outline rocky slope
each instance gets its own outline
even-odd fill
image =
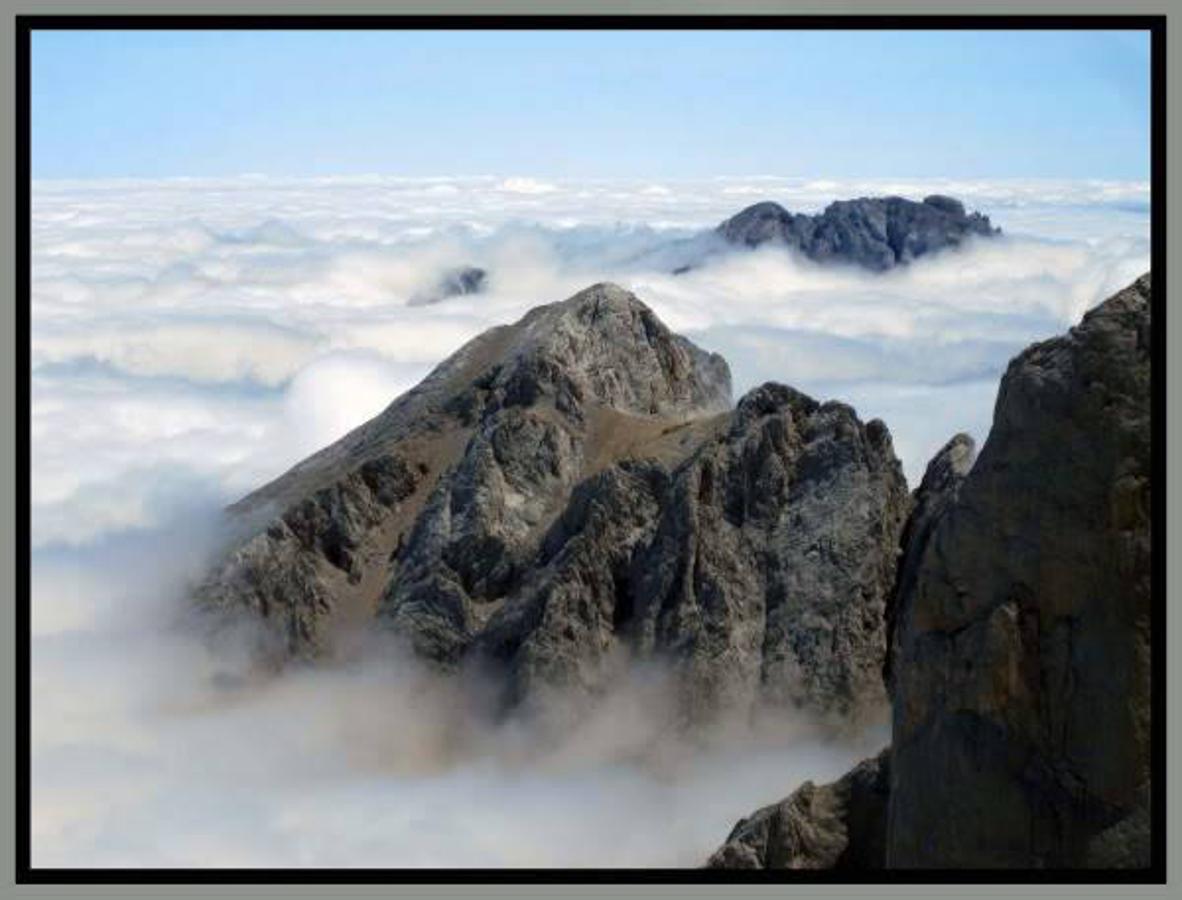
[[[711,868],[763,869],[880,869],[884,867],[887,806],[889,794],[889,751],[884,751],[877,757],[864,761],[836,782],[819,787],[807,781],[789,797],[779,803],[761,809],[737,823],[724,844],[712,856],[706,865]]]
[[[793,214],[774,202],[761,202],[745,209],[718,226],[717,232],[728,244],[751,247],[772,243],[785,245],[818,262],[849,262],[878,272],[908,263],[921,256],[958,245],[972,235],[988,237],[998,233],[987,217],[975,212],[968,215],[960,200],[933,194],[919,203],[896,196],[834,201],[818,215]]]
[[[880,819],[881,798],[873,796],[859,815],[882,825],[855,854],[882,860],[887,867],[1145,867],[1149,861],[1150,721],[1150,277],[1146,275],[1087,314],[1067,335],[1034,345],[1012,361],[1001,383],[991,433],[970,471],[966,442],[955,438],[930,465],[909,523],[897,591],[892,602],[893,648],[889,669],[894,713],[887,815]],[[800,858],[838,866],[827,837],[819,850],[766,837],[789,822],[794,832],[838,835],[855,799],[807,805],[798,796],[740,826],[711,862],[728,865],[784,865]],[[841,797],[854,774],[819,792]]]
[[[906,490],[882,423],[861,424],[848,407],[834,403],[822,405],[782,385],[765,385],[743,398],[734,412],[684,436],[684,458],[623,460],[577,487],[564,513],[543,538],[531,572],[489,619],[474,640],[479,653],[507,663],[518,695],[572,686],[589,689],[601,681],[615,651],[673,662],[684,689],[680,718],[689,720],[722,711],[743,712],[758,703],[792,703],[847,716],[869,710],[886,700],[879,671],[885,651],[883,609],[891,581],[894,547],[906,510]],[[402,590],[396,579],[387,600],[397,603]]]
[[[612,285],[596,285],[561,303],[537,308],[515,325],[492,330],[463,348],[376,418],[233,507],[239,538],[197,592],[201,607],[263,622],[271,661],[336,653],[349,629],[374,628],[395,634],[421,656],[446,669],[490,666],[503,676],[503,704],[541,700],[551,691],[595,694],[631,659],[663,660],[677,676],[681,719],[742,712],[764,702],[791,703],[850,716],[884,701],[881,671],[886,651],[884,609],[893,583],[896,547],[911,502],[884,424],[863,422],[843,403],[819,403],[785,386],[765,384],[730,409],[730,374],[725,362],[671,333],[639,299]]]
[[[562,428],[586,433],[586,423],[577,420],[584,405],[615,409],[640,421],[669,422],[726,409],[730,401],[729,371],[724,361],[669,333],[646,308],[612,285],[590,288],[564,304],[538,308],[514,325],[491,329],[465,345],[379,415],[230,508],[237,543],[197,593],[204,606],[251,610],[268,623],[277,653],[308,656],[328,650],[336,620],[368,618],[398,561],[411,553],[405,546],[425,503],[444,474],[448,485],[480,468],[492,438],[500,449],[510,429],[480,426],[515,422],[530,431],[514,449],[525,453],[542,431],[554,439]],[[543,511],[522,505],[520,494],[506,498],[503,478],[495,526],[513,528]],[[483,513],[475,502],[469,509],[476,522]]]

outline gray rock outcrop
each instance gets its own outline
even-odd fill
[[[633,588],[637,647],[646,653],[671,652],[687,669],[686,680],[694,686],[694,703],[743,708],[755,701],[806,706],[850,717],[886,701],[879,669],[885,653],[884,609],[894,576],[894,550],[908,510],[907,487],[883,422],[861,423],[849,406],[836,402],[820,403],[788,387],[769,383],[748,393],[739,403],[724,433],[706,443],[674,473],[652,542],[640,556]]]
[[[248,610],[267,625],[275,657],[331,654],[340,627],[378,628],[404,640],[418,655],[446,669],[487,666],[497,671],[509,707],[557,692],[594,695],[630,660],[661,660],[673,670],[679,687],[678,718],[687,722],[722,713],[741,715],[762,703],[791,704],[852,717],[885,703],[881,672],[886,650],[884,611],[893,582],[896,547],[911,504],[889,434],[881,421],[861,422],[845,404],[818,401],[773,383],[752,391],[730,411],[730,373],[724,361],[671,333],[636,297],[613,285],[596,285],[561,303],[535,309],[515,325],[493,330],[470,343],[381,415],[233,507],[243,536],[197,592],[206,609]]]
[[[593,688],[617,654],[672,662],[682,688],[677,716],[683,723],[765,704],[791,704],[851,718],[885,704],[881,670],[886,647],[883,611],[893,579],[894,549],[908,508],[905,482],[882,423],[861,424],[850,408],[838,403],[821,404],[785,386],[768,384],[743,397],[733,415],[672,432],[690,451],[683,458],[651,444],[643,460],[618,462],[575,490],[565,512],[543,540],[530,577],[492,614],[475,646],[509,665],[518,695],[560,687]]]
[[[515,325],[493,328],[468,343],[379,415],[231,507],[230,529],[237,536],[221,562],[197,590],[198,606],[208,610],[249,610],[265,625],[266,642],[276,656],[316,657],[330,650],[335,626],[369,619],[395,571],[413,566],[422,543],[439,508],[439,479],[465,508],[458,522],[471,521],[476,544],[486,539],[490,555],[511,547],[521,528],[547,512],[542,483],[529,488],[532,498],[511,490],[539,474],[531,464],[561,464],[556,458],[538,461],[548,450],[564,456],[568,477],[575,466],[573,436],[586,433],[583,409],[611,408],[636,419],[636,427],[725,410],[730,404],[730,375],[724,360],[669,332],[644,305],[614,285],[595,285],[563,303],[537,308]],[[454,559],[473,543],[457,536],[449,553]],[[515,457],[507,483],[499,466],[505,454]],[[481,534],[481,523],[495,522],[502,535]],[[541,437],[562,441],[564,447],[533,443]],[[496,496],[479,493],[490,486]]]
[[[884,751],[876,757],[864,761],[837,781],[818,787],[809,780],[780,803],[762,808],[736,824],[725,842],[708,860],[707,867],[734,869],[807,869],[870,870],[883,868],[886,848],[886,821],[889,792],[889,751]]]
[[[717,232],[728,244],[753,248],[770,242],[787,246],[818,262],[848,262],[876,271],[883,271],[908,263],[921,256],[959,245],[971,236],[990,237],[1000,232],[990,224],[988,217],[976,212],[968,214],[960,201],[944,196],[934,195],[917,202],[894,196],[835,201],[817,215],[793,214],[775,202],[766,201],[750,206],[718,226]]]

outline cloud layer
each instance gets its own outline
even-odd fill
[[[808,778],[833,778],[886,740],[881,726],[852,736],[836,735],[803,718],[766,717],[750,727],[712,731],[685,743],[662,726],[671,704],[660,672],[640,672],[574,724],[564,717],[494,724],[465,687],[427,673],[386,645],[372,645],[344,664],[268,678],[250,674],[231,634],[207,645],[183,628],[180,603],[186,581],[200,571],[215,535],[213,510],[192,511],[157,530],[104,538],[82,550],[41,550],[35,558],[33,672],[33,862],[39,866],[341,866],[402,867],[540,866],[692,866],[700,864],[740,814]]]
[[[723,735],[703,747],[665,746],[649,727],[660,690],[631,686],[564,742],[453,716],[456,697],[385,651],[361,666],[256,684],[228,678],[236,663],[188,639],[172,626],[185,586],[216,540],[214,512],[379,411],[466,339],[599,280],[630,286],[671,326],[731,361],[738,393],[770,379],[852,403],[863,418],[884,418],[913,484],[933,452],[957,429],[986,434],[999,378],[1008,359],[1030,342],[1061,332],[1094,304],[1148,268],[1148,185],[1093,182],[830,181],[776,178],[722,178],[693,182],[544,182],[526,177],[261,179],[36,183],[33,192],[32,388],[34,595],[34,863],[46,865],[695,865],[724,835],[736,817],[809,779],[833,777],[884,737],[832,743],[806,722],[769,722],[761,734]],[[834,198],[889,193],[917,197],[949,193],[990,215],[1006,233],[883,275],[818,266],[770,248],[724,256],[681,276],[669,275],[689,239],[752,202],[772,198],[795,210],[814,212]],[[423,306],[409,300],[460,264],[489,271],[488,291]]]

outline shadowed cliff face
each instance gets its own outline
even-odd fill
[[[443,669],[491,669],[504,679],[499,705],[542,704],[551,693],[593,696],[634,661],[658,661],[671,667],[682,690],[677,716],[684,723],[719,714],[743,716],[761,704],[792,704],[845,717],[872,711],[886,700],[880,675],[886,648],[883,611],[893,582],[895,548],[910,502],[888,431],[878,420],[865,424],[843,403],[820,403],[781,384],[758,387],[730,410],[730,378],[725,362],[673,334],[637,298],[612,285],[598,285],[477,338],[376,418],[236,505],[233,511],[244,536],[197,593],[205,609],[243,612],[263,626],[265,652],[272,662],[344,652],[350,634],[374,628],[393,633]]]
[[[1145,276],[1092,311],[1065,336],[1034,345],[1011,362],[999,391],[993,428],[957,499],[936,526],[921,556],[914,584],[900,599],[894,659],[894,726],[888,864],[895,866],[1038,866],[1147,865],[1150,701],[1150,278]]]
[[[739,825],[711,864],[846,866],[851,859],[877,858],[888,867],[1144,867],[1149,865],[1151,575],[1150,570],[1150,276],[1146,275],[1093,310],[1065,336],[1034,345],[1012,361],[1000,386],[992,431],[971,469],[971,444],[958,435],[934,459],[915,498],[890,613],[893,643],[889,669],[894,718],[891,753],[875,765],[889,773],[889,801],[871,792],[860,802],[851,790],[860,770],[825,788],[801,792]],[[878,831],[858,831],[853,822],[879,821]],[[787,842],[776,835],[789,825],[797,837]],[[800,836],[817,833],[826,840],[802,843]],[[805,804],[814,792],[828,804]]]
[[[989,218],[978,213],[967,214],[962,203],[950,197],[931,195],[919,203],[899,197],[862,198],[834,202],[818,215],[793,214],[774,202],[767,201],[748,207],[720,225],[716,232],[729,244],[751,247],[772,243],[784,244],[819,262],[849,262],[877,271],[883,271],[909,262],[921,256],[958,245],[972,235],[988,237],[1000,232],[989,223]]]

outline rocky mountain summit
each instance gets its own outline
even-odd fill
[[[428,662],[448,671],[489,667],[502,677],[501,706],[527,706],[554,692],[592,697],[631,661],[664,661],[679,684],[679,719],[689,722],[716,714],[740,715],[762,703],[788,703],[847,717],[884,704],[885,609],[894,581],[897,546],[911,502],[883,422],[862,423],[844,403],[817,401],[783,385],[764,384],[732,406],[726,362],[670,332],[644,303],[617,286],[600,283],[562,302],[536,308],[515,324],[493,329],[470,342],[377,417],[230,508],[237,538],[196,593],[200,606],[219,615],[238,614],[262,625],[261,654],[273,665],[340,654],[350,631],[375,629],[395,636]]]
[[[1035,344],[1011,362],[1000,386],[991,433],[974,463],[970,441],[955,437],[929,465],[904,533],[900,571],[888,612],[892,648],[888,671],[893,708],[891,750],[822,789],[807,784],[786,800],[741,822],[709,863],[716,866],[1057,868],[1144,867],[1150,865],[1150,637],[1151,633],[1150,278],[1147,274],[1085,315],[1080,324],[1061,337]]]
[[[818,215],[794,214],[775,202],[765,201],[748,207],[718,226],[716,233],[730,245],[752,248],[766,244],[780,244],[793,249],[818,262],[848,262],[876,271],[884,271],[910,262],[924,255],[958,245],[971,236],[990,237],[1001,232],[990,224],[989,218],[977,212],[967,213],[963,204],[950,196],[931,195],[918,202],[896,196],[853,199],[833,202]]]

